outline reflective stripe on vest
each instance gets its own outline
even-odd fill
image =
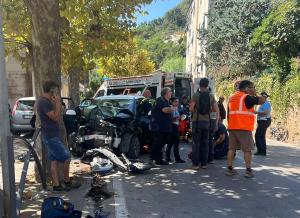
[[[245,103],[245,99],[247,96],[247,94],[239,92],[238,92],[231,96],[229,102],[228,125],[228,129],[245,130],[252,131],[254,128],[254,123],[255,119],[254,108],[248,109],[246,108]],[[238,101],[233,101],[236,100]]]

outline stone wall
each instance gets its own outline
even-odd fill
[[[271,137],[271,131],[270,131],[272,127],[278,128],[279,127],[283,128],[283,129],[288,131],[288,139],[285,141],[292,143],[299,144],[300,146],[300,108],[295,107],[290,109],[286,118],[287,119],[281,119],[274,117],[272,118],[272,122],[271,127],[268,132],[269,137]]]

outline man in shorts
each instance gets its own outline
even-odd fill
[[[231,176],[237,174],[237,171],[233,169],[233,163],[234,155],[236,151],[241,149],[244,153],[244,157],[246,168],[245,178],[252,178],[254,175],[251,168],[252,150],[254,150],[255,144],[252,136],[252,132],[254,129],[255,116],[254,111],[254,105],[259,105],[264,104],[265,98],[261,96],[256,96],[256,93],[254,85],[251,81],[247,80],[242,80],[239,85],[239,89],[229,98],[228,109],[228,116],[229,144],[229,149],[227,157],[227,170],[226,175]]]
[[[41,122],[41,126],[42,140],[46,146],[48,151],[48,156],[51,162],[51,172],[53,188],[53,191],[68,191],[72,188],[77,188],[81,185],[77,182],[76,182],[69,177],[70,160],[71,156],[69,150],[65,146],[61,140],[60,136],[59,127],[59,121],[61,116],[61,112],[62,108],[61,99],[59,95],[59,85],[53,81],[46,81],[43,85],[43,95],[38,99],[37,104],[37,113],[39,117]],[[64,185],[60,184],[58,171],[59,163],[63,163]]]

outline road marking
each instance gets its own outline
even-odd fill
[[[115,193],[116,193],[114,197],[115,201],[115,212],[116,218],[122,218],[129,217],[129,214],[126,205],[126,201],[124,197],[124,194],[122,182],[118,179],[121,177],[113,177],[113,189]]]
[[[278,174],[274,172],[270,171],[270,170],[275,168],[271,167],[269,167],[258,163],[252,160],[252,164],[254,164],[260,167],[262,168],[260,169],[264,169],[269,170],[269,171],[268,172],[274,175],[278,176]],[[295,182],[299,184],[300,184],[300,180],[294,178],[288,175],[283,175],[283,177],[293,182]],[[238,156],[236,156],[236,158],[243,162],[244,162],[244,159]]]

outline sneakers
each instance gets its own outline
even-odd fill
[[[167,163],[168,162],[172,162],[172,159],[170,158],[166,158]]]
[[[201,168],[198,166],[194,166],[194,165],[190,168],[193,170],[199,170]]]
[[[184,163],[187,162],[181,159],[179,159],[175,161],[177,162],[175,163]]]
[[[207,169],[207,165],[201,165],[201,167],[199,168],[203,169]]]
[[[153,160],[149,160],[148,164],[150,168],[154,168],[155,166],[155,164]]]
[[[73,189],[79,188],[81,185],[81,183],[77,181],[76,181],[72,178],[71,177],[69,182],[64,182],[66,188]]]
[[[162,160],[161,161],[157,161],[155,162],[157,166],[158,165],[168,165],[170,164],[166,161]]]
[[[63,185],[58,185],[60,186],[53,186],[53,192],[67,192],[71,190],[70,188],[62,186]]]
[[[251,172],[250,170],[246,170],[244,177],[247,178],[253,178],[254,176],[254,175],[251,169]]]
[[[227,169],[226,173],[224,174],[227,176],[232,176],[237,174],[237,171],[233,169]]]

